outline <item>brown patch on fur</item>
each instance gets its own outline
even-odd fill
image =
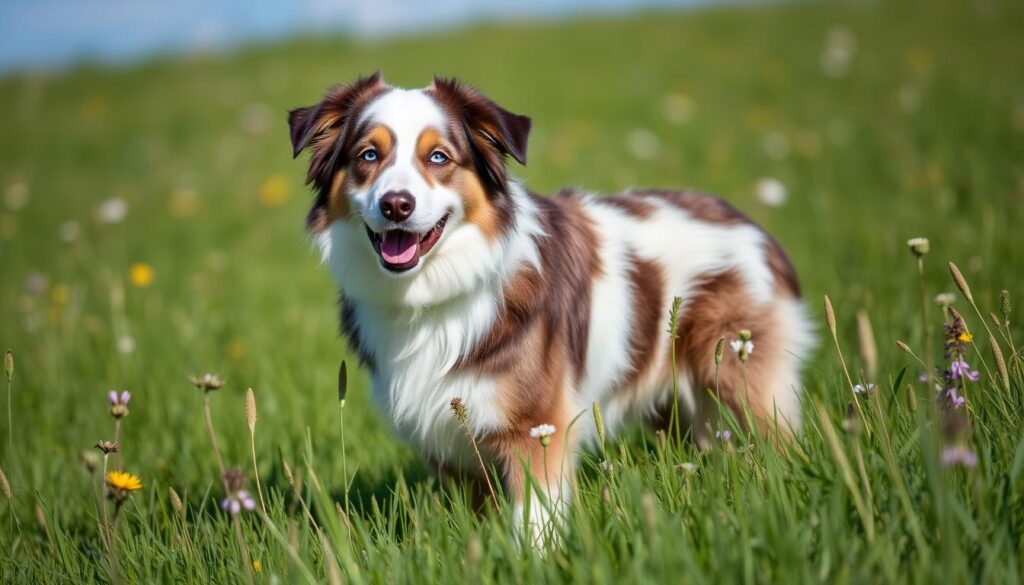
[[[600,204],[613,207],[636,219],[645,220],[650,218],[654,213],[656,209],[650,202],[641,196],[627,195],[621,195],[617,196],[609,196],[597,198],[596,201]]]
[[[642,201],[642,197],[657,197],[685,211],[692,217],[698,220],[719,225],[730,226],[744,224],[748,224],[760,230],[765,237],[764,252],[766,261],[779,289],[794,297],[800,297],[801,292],[797,274],[789,259],[778,241],[747,216],[722,199],[694,190],[675,191],[665,190],[641,190],[617,197],[608,198],[599,200],[619,206],[634,205],[635,203],[614,202],[615,200],[632,199]]]
[[[456,369],[493,376],[497,379],[509,434],[513,434],[541,423],[554,423],[553,417],[560,416],[561,402],[572,384],[583,378],[588,341],[593,280],[601,271],[597,250],[597,235],[578,199],[567,197],[548,199],[533,197],[539,209],[539,219],[547,235],[538,239],[542,271],[532,266],[524,266],[503,289],[504,304],[491,329],[470,353],[462,357]]]
[[[753,302],[748,295],[742,277],[736,272],[732,270],[718,274],[705,276],[695,290],[691,301],[683,308],[676,347],[677,361],[689,369],[694,385],[694,393],[703,396],[708,390],[715,391],[715,373],[714,354],[719,337],[726,337],[724,358],[719,370],[719,392],[721,401],[742,420],[744,407],[748,407],[760,425],[773,419],[773,389],[758,386],[776,379],[775,364],[779,363],[782,351],[781,336],[786,333],[778,330],[773,314],[775,303],[759,304]],[[742,329],[750,330],[755,348],[746,365],[749,393],[743,377],[743,364],[728,345]]]
[[[633,314],[629,345],[630,357],[630,369],[620,385],[626,387],[633,385],[646,373],[656,360],[655,352],[665,316],[665,304],[664,293],[666,286],[664,271],[660,265],[653,261],[640,258],[633,253],[629,253],[628,258],[630,266],[628,272],[632,295]]]

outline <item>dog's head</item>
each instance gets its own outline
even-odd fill
[[[525,165],[530,119],[505,110],[474,89],[453,80],[437,78],[425,89],[407,90],[388,86],[378,73],[329,91],[320,103],[290,111],[289,122],[294,156],[308,148],[311,152],[307,179],[317,194],[306,223],[310,232],[317,235],[340,225],[347,232],[360,232],[363,250],[345,252],[375,254],[379,270],[391,277],[407,278],[421,272],[448,240],[493,242],[509,229],[515,218],[505,165],[507,155]]]

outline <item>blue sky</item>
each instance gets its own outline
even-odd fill
[[[563,17],[581,14],[603,14],[658,7],[683,7],[716,2],[707,0],[299,0],[0,0],[0,71],[38,67],[56,67],[86,59],[108,62],[124,62],[164,52],[193,52],[235,45],[246,41],[274,39],[298,32],[343,32],[359,38],[461,26],[474,21]]]

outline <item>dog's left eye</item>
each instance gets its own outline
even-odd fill
[[[441,151],[435,151],[431,153],[428,161],[434,164],[445,164],[451,159]]]

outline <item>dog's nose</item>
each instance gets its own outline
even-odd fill
[[[393,191],[385,194],[380,201],[380,208],[384,217],[395,222],[403,222],[411,216],[415,208],[415,199],[408,191]]]

